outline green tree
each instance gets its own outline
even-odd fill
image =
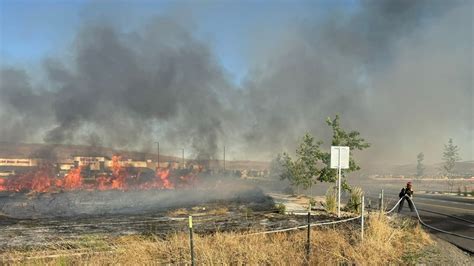
[[[313,136],[306,132],[296,151],[296,156],[294,160],[285,152],[282,156],[284,161],[283,165],[285,169],[280,177],[290,180],[293,185],[301,186],[306,189],[311,187],[316,181],[327,182],[335,182],[337,178],[337,169],[330,169],[330,152],[321,150],[322,141],[315,141]],[[360,133],[356,131],[347,132],[341,127],[338,114],[334,119],[328,118],[327,123],[331,128],[333,133],[331,145],[336,146],[349,146],[351,150],[362,150],[371,146],[364,139],[360,137]],[[343,172],[343,178],[345,178],[346,174],[361,168],[351,155],[348,169]],[[344,179],[343,184],[343,189],[350,189]]]
[[[327,117],[326,123],[331,127],[333,134],[331,145],[334,146],[349,146],[351,151],[358,150],[362,150],[371,147],[369,143],[365,141],[365,139],[360,137],[360,133],[356,131],[347,132],[341,127],[340,122],[340,118],[337,114],[334,119]],[[330,152],[323,152],[321,159],[325,166],[321,171],[318,180],[324,182],[335,182],[337,179],[337,169],[330,169]],[[350,156],[349,163],[349,169],[345,170],[342,174],[343,180],[343,185],[344,189],[350,189],[345,181],[346,174],[355,171],[360,170],[360,166],[355,162],[354,156]]]
[[[269,174],[271,178],[280,178],[284,170],[284,167],[283,154],[277,154],[277,155],[270,163],[269,170]]]
[[[452,138],[450,138],[447,145],[446,143],[444,146],[443,159],[445,163],[443,167],[445,171],[448,176],[452,176],[453,172],[456,162],[461,160],[461,158],[459,155],[459,149],[457,145],[454,145]]]
[[[305,190],[311,187],[313,183],[313,181],[318,175],[320,171],[317,165],[317,158],[321,158],[321,153],[320,146],[322,143],[321,141],[315,142],[314,137],[307,133],[306,133],[296,151],[296,161],[294,162],[294,166],[296,169],[298,184],[302,186]]]
[[[301,175],[301,169],[299,165],[294,161],[291,158],[288,153],[284,153],[282,154],[277,156],[278,160],[279,160],[281,165],[282,165],[282,169],[280,174],[280,178],[283,180],[288,180],[292,186],[294,186],[298,187],[302,184]]]
[[[425,168],[423,164],[424,158],[424,154],[425,153],[421,152],[417,155],[417,172],[416,176],[419,177],[423,176]]]

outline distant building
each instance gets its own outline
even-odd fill
[[[106,157],[98,157],[78,156],[74,156],[74,163],[75,167],[85,167],[83,166],[89,167],[89,170],[96,171],[103,171],[105,167]]]
[[[21,173],[27,172],[36,167],[40,164],[41,160],[37,159],[27,158],[0,158],[0,177],[8,177]]]
[[[37,166],[38,164],[38,160],[36,159],[30,159],[20,158],[22,159],[16,158],[0,158],[0,166],[9,166],[26,167],[30,167]]]
[[[15,175],[15,170],[0,170],[0,177],[9,177]]]
[[[61,171],[68,171],[72,169],[73,167],[74,169],[74,164],[62,163],[63,164],[58,164],[58,169]]]
[[[120,161],[120,165],[123,167],[130,167],[141,168],[145,168],[148,166],[147,161],[135,161],[131,159],[127,159],[129,160],[124,160]],[[112,161],[107,161],[109,169],[112,165]]]

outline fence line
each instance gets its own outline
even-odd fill
[[[283,232],[292,231],[307,228],[308,225],[300,225],[302,226],[298,226],[289,228],[272,230],[259,232],[248,234],[242,235],[245,236],[250,236],[254,235],[267,234]],[[347,222],[361,218],[361,214],[359,216],[341,220],[327,222],[317,223],[311,223],[310,226],[311,227],[327,225],[336,224],[340,223]]]

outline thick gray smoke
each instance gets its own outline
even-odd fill
[[[27,77],[12,70],[5,72],[7,82],[2,82],[2,91],[8,95],[4,100],[13,106],[18,113],[29,112],[29,119],[41,124],[43,112],[36,114],[36,110],[45,105],[52,108],[57,125],[46,132],[44,141],[50,143],[66,143],[75,141],[83,135],[86,143],[94,146],[98,143],[120,147],[131,147],[140,143],[153,142],[154,125],[166,129],[173,138],[193,147],[198,157],[213,158],[217,148],[217,142],[222,132],[221,120],[225,118],[225,111],[218,96],[230,88],[212,54],[208,47],[191,36],[191,32],[173,18],[161,17],[155,19],[142,29],[134,32],[122,33],[110,25],[87,25],[82,28],[76,37],[70,61],[64,62],[53,59],[45,60],[45,66],[52,89],[45,97],[34,96],[31,90],[26,83]],[[32,132],[22,132],[21,127],[16,129],[26,136]]]
[[[97,147],[104,145],[119,148],[154,150],[152,143],[159,138],[168,150],[177,155],[181,147],[192,147],[192,156],[199,159],[220,158],[218,152],[224,144],[231,147],[234,154],[228,157],[244,159],[269,159],[282,150],[293,150],[297,139],[307,131],[312,132],[319,139],[328,140],[330,133],[324,123],[326,117],[341,114],[345,126],[358,130],[373,144],[370,153],[362,155],[369,160],[376,157],[379,162],[414,162],[417,152],[424,152],[428,161],[439,161],[443,143],[451,136],[460,145],[464,160],[473,159],[473,35],[472,1],[403,1],[362,1],[356,8],[331,7],[323,17],[296,20],[279,27],[263,28],[272,37],[241,40],[252,48],[248,74],[239,88],[231,81],[207,42],[197,38],[188,20],[175,15],[157,17],[143,27],[132,30],[124,30],[108,23],[85,23],[77,34],[68,56],[45,59],[44,65],[47,75],[47,89],[31,87],[25,71],[4,67],[1,73],[0,97],[0,141],[31,141],[41,136],[47,143],[82,143]]]
[[[428,161],[440,161],[442,145],[452,135],[464,149],[464,160],[472,159],[474,147],[473,136],[473,82],[472,3],[437,1],[364,1],[359,9],[352,14],[336,9],[321,22],[314,22],[302,19],[289,25],[281,34],[259,45],[255,70],[251,72],[246,85],[253,124],[249,125],[245,138],[251,147],[269,147],[273,153],[284,147],[294,147],[295,139],[302,136],[301,132],[310,131],[328,144],[331,132],[324,123],[324,118],[338,113],[342,115],[344,126],[361,131],[373,145],[364,156],[367,161],[386,162],[414,162],[417,152],[424,152]]]
[[[0,71],[0,124],[0,141],[18,142],[26,140],[33,136],[38,134],[40,130],[53,121],[47,117],[50,112],[51,98],[49,93],[38,89],[34,90],[29,83],[27,74],[21,70],[9,68],[2,68]]]

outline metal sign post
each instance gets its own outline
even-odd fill
[[[365,199],[364,195],[362,195],[361,200],[361,238],[362,242],[364,238],[364,219]]]
[[[195,265],[194,256],[194,252],[193,235],[193,225],[192,216],[190,216],[188,217],[189,225],[189,229],[190,245],[191,261],[191,265],[193,266]]]
[[[341,169],[348,169],[349,167],[349,154],[350,148],[347,146],[331,146],[331,163],[330,167],[333,169],[338,169],[337,186],[338,184],[338,217],[340,217],[341,195],[341,180],[342,178],[341,173]]]

